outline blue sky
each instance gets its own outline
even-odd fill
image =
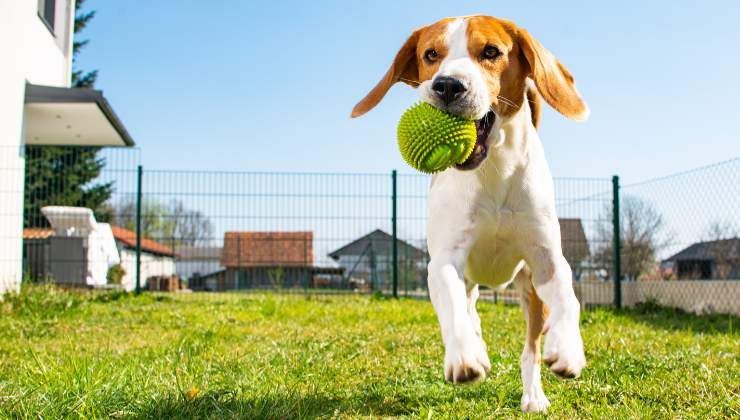
[[[413,171],[403,163],[395,143],[395,126],[402,112],[418,98],[414,89],[398,84],[378,107],[360,119],[349,119],[350,109],[382,76],[396,52],[413,29],[443,17],[482,13],[510,19],[529,30],[570,69],[592,112],[588,123],[575,123],[546,108],[540,133],[554,176],[604,177],[619,173],[627,183],[663,175],[739,156],[740,59],[737,52],[740,41],[740,1],[646,2],[454,1],[450,0],[349,2],[343,1],[288,2],[228,1],[213,2],[191,1],[88,1],[87,8],[97,10],[97,16],[79,38],[91,40],[77,62],[82,69],[99,69],[98,89],[102,89],[142,150],[142,162],[147,168],[255,171],[382,172],[396,168],[403,172]]]

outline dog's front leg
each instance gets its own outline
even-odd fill
[[[579,325],[580,306],[572,286],[572,273],[569,265],[559,250],[559,244],[535,249],[529,255],[528,261],[533,271],[533,282],[537,295],[550,309],[550,314],[545,326],[546,333],[543,359],[550,367],[551,371],[563,377],[574,377],[578,376],[586,363]]]
[[[490,363],[486,350],[485,345],[476,330],[476,324],[469,313],[467,291],[463,276],[464,265],[470,246],[458,246],[433,252],[429,268],[428,282],[431,299],[439,320],[443,340],[445,347],[444,372],[447,380],[455,383],[482,380],[490,369]]]

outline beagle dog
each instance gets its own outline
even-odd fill
[[[423,100],[440,109],[476,121],[477,139],[473,153],[466,161],[433,176],[428,199],[429,214],[427,232],[428,248],[431,258],[428,268],[429,293],[438,318],[445,348],[444,373],[447,380],[457,383],[483,379],[491,367],[476,308],[479,284],[494,287],[504,287],[513,281],[520,292],[520,300],[526,321],[526,337],[521,358],[521,376],[523,384],[521,407],[524,412],[543,412],[550,404],[542,389],[540,378],[540,337],[546,333],[543,358],[553,372],[563,377],[577,377],[586,364],[579,324],[579,303],[573,290],[571,269],[563,256],[558,219],[555,210],[553,182],[536,127],[539,119],[540,97],[565,117],[580,121],[588,118],[589,110],[576,89],[572,75],[556,58],[525,30],[508,21],[487,16],[468,16],[445,19],[414,31],[397,54],[385,76],[353,110],[352,117],[361,116],[377,105],[392,85],[400,81],[417,88]]]

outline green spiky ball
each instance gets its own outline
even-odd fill
[[[464,162],[472,153],[476,140],[476,129],[474,121],[464,119],[440,110],[425,102],[420,102],[407,109],[399,121],[397,132],[398,143],[402,156],[407,163],[419,171],[426,173],[434,173],[446,169],[454,164]]]

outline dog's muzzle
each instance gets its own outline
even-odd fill
[[[444,76],[442,77],[437,77],[432,84],[432,89],[437,96],[443,103],[445,106],[449,106],[453,102],[459,99],[467,90],[464,84],[458,79],[451,77]]]

